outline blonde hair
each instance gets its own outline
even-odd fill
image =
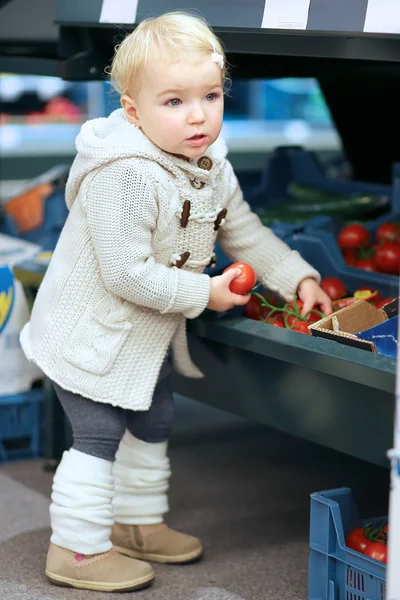
[[[182,60],[187,52],[198,52],[211,53],[215,50],[224,57],[224,67],[222,71],[222,76],[224,83],[229,81],[227,71],[225,54],[221,42],[214,34],[205,20],[200,17],[183,12],[170,12],[159,16],[143,20],[115,49],[115,53],[109,73],[112,85],[121,96],[128,93],[139,80],[142,71],[156,49],[163,55],[167,52],[175,52]]]

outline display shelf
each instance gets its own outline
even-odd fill
[[[3,158],[13,157],[46,155],[61,156],[71,156],[76,152],[75,147],[75,139],[80,130],[81,124],[63,123],[55,124],[37,124],[33,125],[21,124],[8,124],[2,126],[0,134],[0,143]],[[37,144],[40,136],[41,143]]]
[[[316,129],[300,121],[281,123],[277,122],[253,121],[239,122],[231,121],[224,124],[222,133],[230,152],[271,152],[276,146],[300,143],[309,150],[322,151],[340,151],[340,138],[333,129],[327,128]],[[0,134],[0,143],[3,159],[8,157],[33,156],[43,155],[72,156],[75,152],[75,139],[80,130],[81,124],[64,123],[50,124],[35,124],[35,125],[11,123],[2,126]],[[40,136],[41,144],[36,143]]]
[[[386,454],[392,440],[396,361],[392,359],[332,342],[298,334],[239,317],[221,318],[203,316],[189,323],[189,343],[192,357],[206,376],[199,381],[176,376],[176,388],[178,392],[224,410],[282,430],[286,432],[384,466],[390,466]]]

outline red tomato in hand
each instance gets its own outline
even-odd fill
[[[340,299],[346,295],[346,287],[340,279],[333,277],[327,277],[322,280],[320,286],[325,293],[333,300]]]
[[[381,542],[372,542],[367,545],[366,551],[365,549],[364,554],[375,560],[385,563],[387,563],[387,546]]]
[[[246,263],[238,262],[231,265],[226,269],[225,268],[224,273],[229,270],[238,268],[241,270],[241,274],[233,280],[230,284],[230,291],[236,294],[244,295],[250,292],[255,285],[257,279],[256,274],[252,267]]]
[[[360,553],[364,553],[367,548],[371,543],[364,535],[364,528],[357,528],[350,532],[346,538],[346,546]]]
[[[360,269],[371,272],[375,272],[376,270],[376,264],[374,259],[372,258],[364,258],[366,259],[361,259],[357,260],[355,266]]]
[[[362,225],[355,223],[345,227],[339,232],[338,239],[338,244],[342,250],[348,249],[352,249],[356,248],[365,247],[369,245],[370,237],[368,230]]]
[[[386,273],[393,274],[399,274],[400,270],[400,244],[393,242],[385,242],[376,250],[375,259],[376,266],[378,270]]]
[[[400,226],[397,224],[388,222],[390,223],[385,223],[379,226],[376,232],[375,236],[378,243],[386,241],[394,241],[398,238],[400,238]]]

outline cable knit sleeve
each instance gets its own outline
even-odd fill
[[[218,241],[226,255],[234,261],[242,261],[251,265],[256,271],[259,280],[267,288],[278,293],[288,301],[292,300],[297,290],[299,284],[305,277],[314,277],[319,283],[320,275],[297,252],[292,250],[269,229],[262,224],[258,216],[253,213],[248,203],[244,201],[241,189],[230,163],[226,161],[226,178],[229,182],[227,187],[229,198],[226,204],[227,212],[226,220],[218,235]]]
[[[208,275],[197,274],[156,263],[152,251],[152,232],[156,229],[158,216],[157,185],[125,161],[121,161],[119,165],[113,164],[100,170],[94,177],[90,185],[86,201],[89,228],[97,256],[104,285],[111,292],[134,303],[165,313],[182,313],[188,318],[195,318],[205,309],[209,299],[210,289],[210,279]]]

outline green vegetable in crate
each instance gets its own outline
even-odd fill
[[[357,193],[344,195],[292,182],[287,189],[289,200],[285,201],[285,208],[291,212],[302,213],[307,213],[312,212],[315,214],[323,213],[327,215],[336,216],[344,218],[359,218],[371,216],[377,213],[381,213],[388,206],[389,200],[389,196],[376,196],[368,194]]]

